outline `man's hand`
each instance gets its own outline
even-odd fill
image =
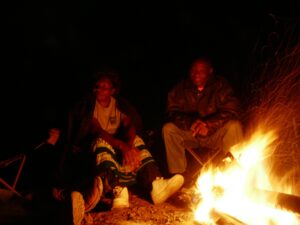
[[[208,132],[208,128],[206,123],[201,120],[196,120],[192,125],[190,129],[192,133],[193,136],[195,137],[199,135],[202,136],[207,136]]]

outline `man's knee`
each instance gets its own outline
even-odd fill
[[[241,122],[236,120],[231,120],[233,121],[230,121],[226,124],[227,128],[226,134],[225,135],[223,139],[223,143],[224,145],[223,147],[225,151],[227,151],[233,146],[237,144],[242,141],[244,136]]]
[[[231,120],[226,123],[227,130],[240,133],[242,134],[242,125],[240,121],[236,120]]]

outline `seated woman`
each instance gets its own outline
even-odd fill
[[[89,154],[91,154],[95,157],[96,175],[101,177],[105,187],[109,186],[113,195],[112,208],[129,207],[128,191],[127,186],[138,183],[142,185],[144,189],[148,191],[154,204],[159,204],[164,202],[171,196],[180,189],[184,182],[183,176],[177,174],[169,179],[164,179],[150,152],[138,132],[141,122],[137,112],[127,101],[119,96],[120,79],[118,74],[113,71],[102,71],[96,73],[92,94],[88,96],[81,101],[70,111],[67,137],[69,149],[75,154],[82,149],[89,150]],[[84,167],[75,163],[74,166],[80,169]],[[108,190],[104,187],[104,193]]]

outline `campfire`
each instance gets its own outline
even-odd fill
[[[276,134],[272,131],[265,133],[259,129],[247,142],[234,146],[231,150],[233,157],[228,157],[223,160],[223,165],[218,167],[208,167],[202,172],[197,181],[197,190],[200,196],[200,201],[195,210],[195,220],[201,224],[216,224],[221,219],[228,221],[234,221],[229,224],[266,225],[272,224],[285,225],[295,225],[300,223],[300,211],[296,212],[290,210],[283,204],[279,205],[278,197],[284,194],[291,194],[291,187],[275,182],[266,172],[264,160],[273,152],[272,145],[277,138]],[[300,198],[295,197],[293,200],[300,205]],[[277,187],[285,187],[280,189]]]
[[[280,45],[274,54],[274,58],[265,63],[260,73],[260,80],[253,84],[257,91],[252,94],[256,97],[248,107],[249,117],[248,121],[247,134],[244,141],[230,149],[231,157],[225,157],[219,165],[205,165],[201,170],[195,185],[196,196],[200,199],[194,207],[194,222],[201,224],[236,224],[259,225],[300,225],[300,114],[300,43],[298,38],[296,42],[289,41],[288,46]]]

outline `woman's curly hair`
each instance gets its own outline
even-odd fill
[[[94,75],[94,84],[98,81],[102,79],[107,79],[111,81],[113,87],[116,91],[116,94],[118,94],[120,90],[121,84],[120,77],[118,72],[112,69],[103,69],[101,70],[97,70]]]

